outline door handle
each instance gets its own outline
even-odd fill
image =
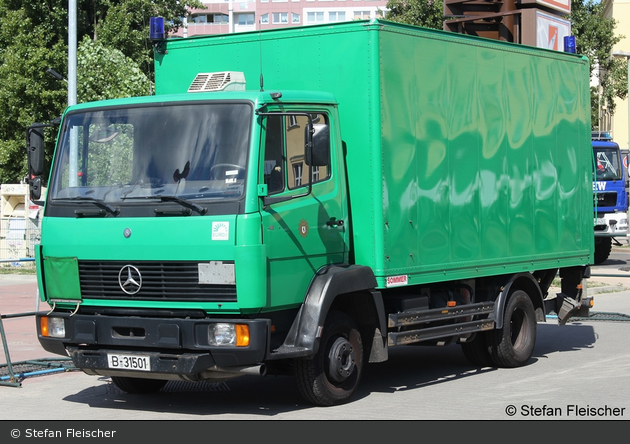
[[[327,225],[331,227],[340,227],[344,225],[344,224],[343,220],[337,220],[336,218],[332,218],[326,222],[326,226]]]

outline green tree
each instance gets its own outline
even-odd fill
[[[604,7],[602,3],[591,0],[572,0],[570,18],[572,22],[572,34],[576,36],[576,52],[589,58],[591,77],[599,70],[599,81],[603,91],[601,95],[597,92],[597,87],[593,87],[591,93],[591,120],[593,129],[598,128],[599,106],[606,106],[612,115],[615,110],[614,97],[624,99],[627,95],[628,82],[627,75],[627,65],[625,59],[619,59],[611,56],[613,46],[621,40],[624,36],[615,34],[616,20],[604,17]]]
[[[47,68],[52,68],[66,77],[68,53],[68,0],[41,0],[36,2],[23,0],[0,0],[0,111],[0,183],[16,183],[26,175],[25,137],[27,127],[34,122],[48,122],[61,114],[67,103],[67,85],[46,74]],[[77,0],[77,40],[81,42],[77,54],[77,101],[81,102],[126,95],[148,94],[153,73],[152,62],[153,50],[148,38],[150,16],[164,16],[167,32],[176,32],[189,8],[203,8],[202,3],[196,0]],[[55,128],[45,130],[47,161],[51,158],[54,146]],[[90,44],[85,38],[99,44]]]
[[[443,10],[443,0],[389,0],[387,4],[388,12],[385,18],[392,21],[436,29],[443,29],[443,23],[444,19]]]
[[[77,57],[77,102],[81,103],[89,101],[103,100],[116,98],[146,95],[150,94],[150,82],[148,77],[133,60],[126,56],[119,50],[104,46],[101,42],[92,40],[85,35],[78,48]]]
[[[135,61],[138,66],[152,79],[153,50],[148,40],[150,17],[157,16],[164,17],[166,33],[174,33],[183,25],[183,19],[191,8],[205,9],[200,0],[189,0],[185,1],[173,0],[79,0],[86,7],[81,9],[84,21],[92,24],[90,28],[91,38],[96,41],[100,41],[104,46],[120,50],[124,55]]]
[[[67,93],[58,81],[46,74],[47,67],[65,66],[67,58],[67,47],[62,34],[51,32],[51,29],[61,29],[67,16],[66,12],[42,2],[25,3],[24,7],[12,7],[16,2],[0,1],[0,111],[0,183],[16,183],[26,174],[25,140],[27,127],[36,122],[47,122],[58,115],[67,99]],[[47,130],[47,137],[51,139],[52,132]]]

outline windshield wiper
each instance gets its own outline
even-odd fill
[[[166,195],[164,196],[159,196],[161,202],[171,201],[179,204],[184,207],[195,211],[199,214],[202,215],[206,214],[208,210],[206,208],[182,198],[176,196],[170,195]]]
[[[85,201],[90,202],[94,204],[100,208],[115,216],[119,214],[120,210],[108,204],[102,200],[93,197],[85,196],[75,196],[75,197],[56,199],[52,200],[59,201]],[[80,210],[75,211],[76,214],[86,214]]]
[[[182,198],[172,195],[152,195],[148,196],[141,196],[123,197],[120,199],[158,199],[162,202],[174,202],[188,209],[195,211],[199,214],[202,215],[206,214],[208,210],[206,208]]]

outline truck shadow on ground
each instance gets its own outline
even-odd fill
[[[218,383],[193,383],[171,382],[159,393],[144,395],[133,395],[120,391],[108,377],[97,377],[98,384],[66,397],[65,401],[86,404],[93,408],[154,412],[174,414],[204,416],[208,419],[230,419],[230,415],[251,415],[255,417],[271,417],[288,412],[313,409],[313,419],[317,420],[317,408],[304,402],[300,396],[294,379],[290,376],[245,376]],[[501,369],[490,367],[481,368],[474,366],[467,361],[458,345],[450,345],[445,347],[423,346],[410,346],[391,349],[388,361],[367,366],[361,384],[354,397],[354,402],[367,398],[373,393],[392,393],[403,390],[420,390],[425,387],[452,382],[466,378],[474,378],[492,372],[511,372],[519,369]],[[571,324],[561,327],[551,322],[538,324],[537,344],[529,366],[536,365],[536,361],[548,358],[555,353],[574,352],[587,348],[592,348],[596,340],[592,326],[582,323]]]
[[[616,265],[623,266],[628,264],[629,263],[625,260],[619,259],[614,259],[610,258],[599,265],[601,266],[611,266]]]
[[[394,392],[404,390],[414,390],[429,386],[447,383],[465,378],[474,378],[486,373],[497,372],[503,374],[519,369],[507,369],[492,367],[480,367],[470,364],[465,357],[459,345],[451,345],[444,347],[410,346],[390,350],[388,362],[376,366],[363,378],[363,396],[368,396],[370,392]],[[548,358],[554,353],[572,352],[593,347],[596,337],[592,326],[584,324],[569,324],[565,326],[559,326],[551,321],[547,323],[539,323],[537,330],[537,342],[531,359],[527,366],[535,366],[537,361]]]

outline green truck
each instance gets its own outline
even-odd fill
[[[368,364],[387,360],[389,348],[410,344],[433,345],[460,344],[466,359],[478,366],[517,367],[529,363],[535,345],[537,324],[555,313],[561,325],[582,306],[583,287],[593,259],[593,205],[588,62],[581,56],[377,20],[213,36],[155,40],[155,95],[73,105],[64,112],[49,177],[36,260],[40,297],[53,307],[50,313],[37,317],[37,334],[44,350],[71,357],[74,365],[90,375],[107,375],[123,391],[134,393],[158,391],[170,380],[221,381],[243,375],[294,375],[299,393],[311,404],[326,406],[350,401]],[[28,131],[29,182],[36,201],[44,174],[42,125],[35,124]],[[562,292],[547,294],[558,275]]]

